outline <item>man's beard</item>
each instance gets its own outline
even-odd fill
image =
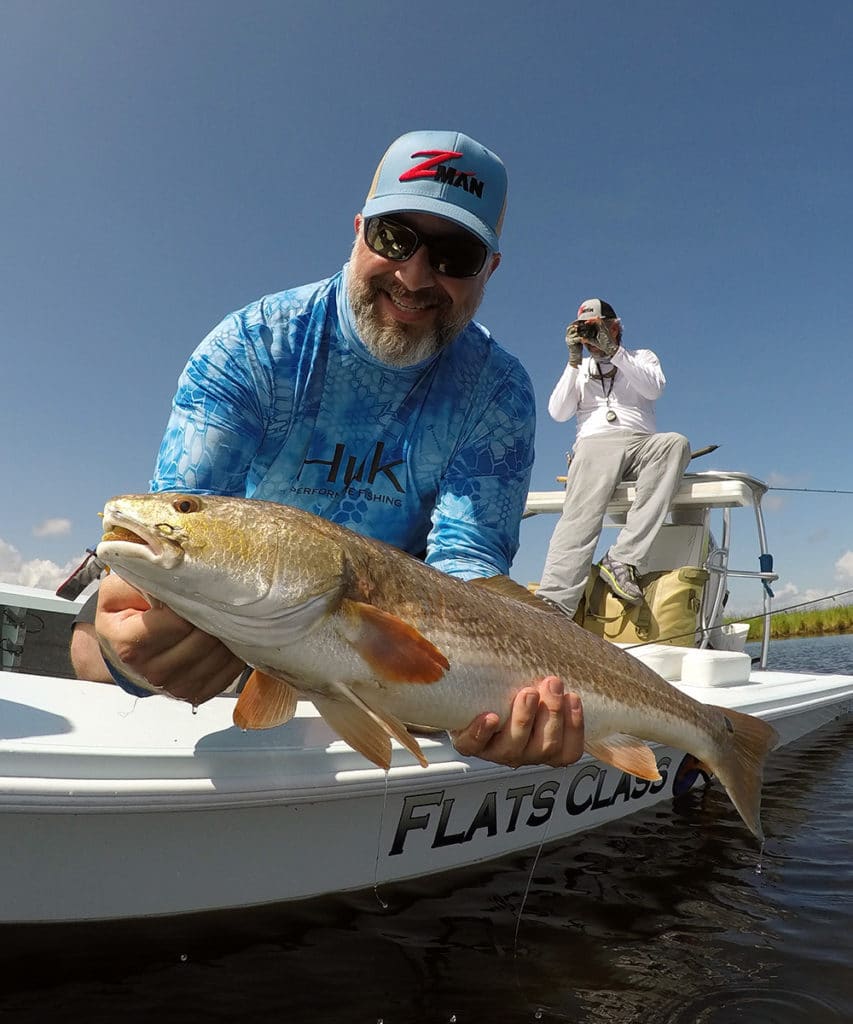
[[[439,353],[461,333],[473,317],[480,303],[482,292],[475,294],[469,302],[452,314],[452,302],[441,289],[424,289],[412,294],[401,287],[392,274],[365,280],[350,272],[348,276],[348,296],[359,337],[367,349],[378,359],[391,366],[404,367],[415,365]],[[436,312],[434,322],[429,326],[394,321],[387,323],[380,320],[375,306],[382,292],[409,304],[434,305]]]

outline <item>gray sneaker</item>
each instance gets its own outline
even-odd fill
[[[624,602],[631,605],[640,605],[643,601],[643,593],[637,582],[635,567],[617,561],[611,558],[608,551],[599,563],[600,574],[613,593]]]

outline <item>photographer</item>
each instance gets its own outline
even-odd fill
[[[629,605],[641,604],[644,597],[636,579],[637,568],[644,560],[667,513],[690,457],[689,441],[679,433],[656,433],[655,404],[666,383],[658,357],[648,349],[630,350],[622,347],[622,323],[609,303],[594,297],[583,302],[565,335],[570,359],[549,400],[549,414],[560,423],[577,415],[577,435],[569,467],[563,511],[551,539],[538,595],[573,617],[585,587],[608,503],[620,481],[636,479],[636,497],[617,539],[599,563],[601,576],[616,596]]]

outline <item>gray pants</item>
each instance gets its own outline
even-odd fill
[[[551,539],[538,594],[560,606],[569,616],[573,616],[585,588],[607,507],[618,484],[625,479],[636,479],[636,498],[627,514],[627,520],[608,552],[614,560],[634,566],[643,562],[666,516],[690,458],[688,439],[677,433],[646,434],[627,431],[585,437],[576,444],[568,473],[563,511]]]

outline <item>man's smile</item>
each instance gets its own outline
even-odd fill
[[[406,321],[415,321],[423,318],[438,308],[442,304],[432,299],[417,297],[412,293],[404,294],[384,288],[380,288],[379,292],[393,308],[392,313],[396,318]]]

